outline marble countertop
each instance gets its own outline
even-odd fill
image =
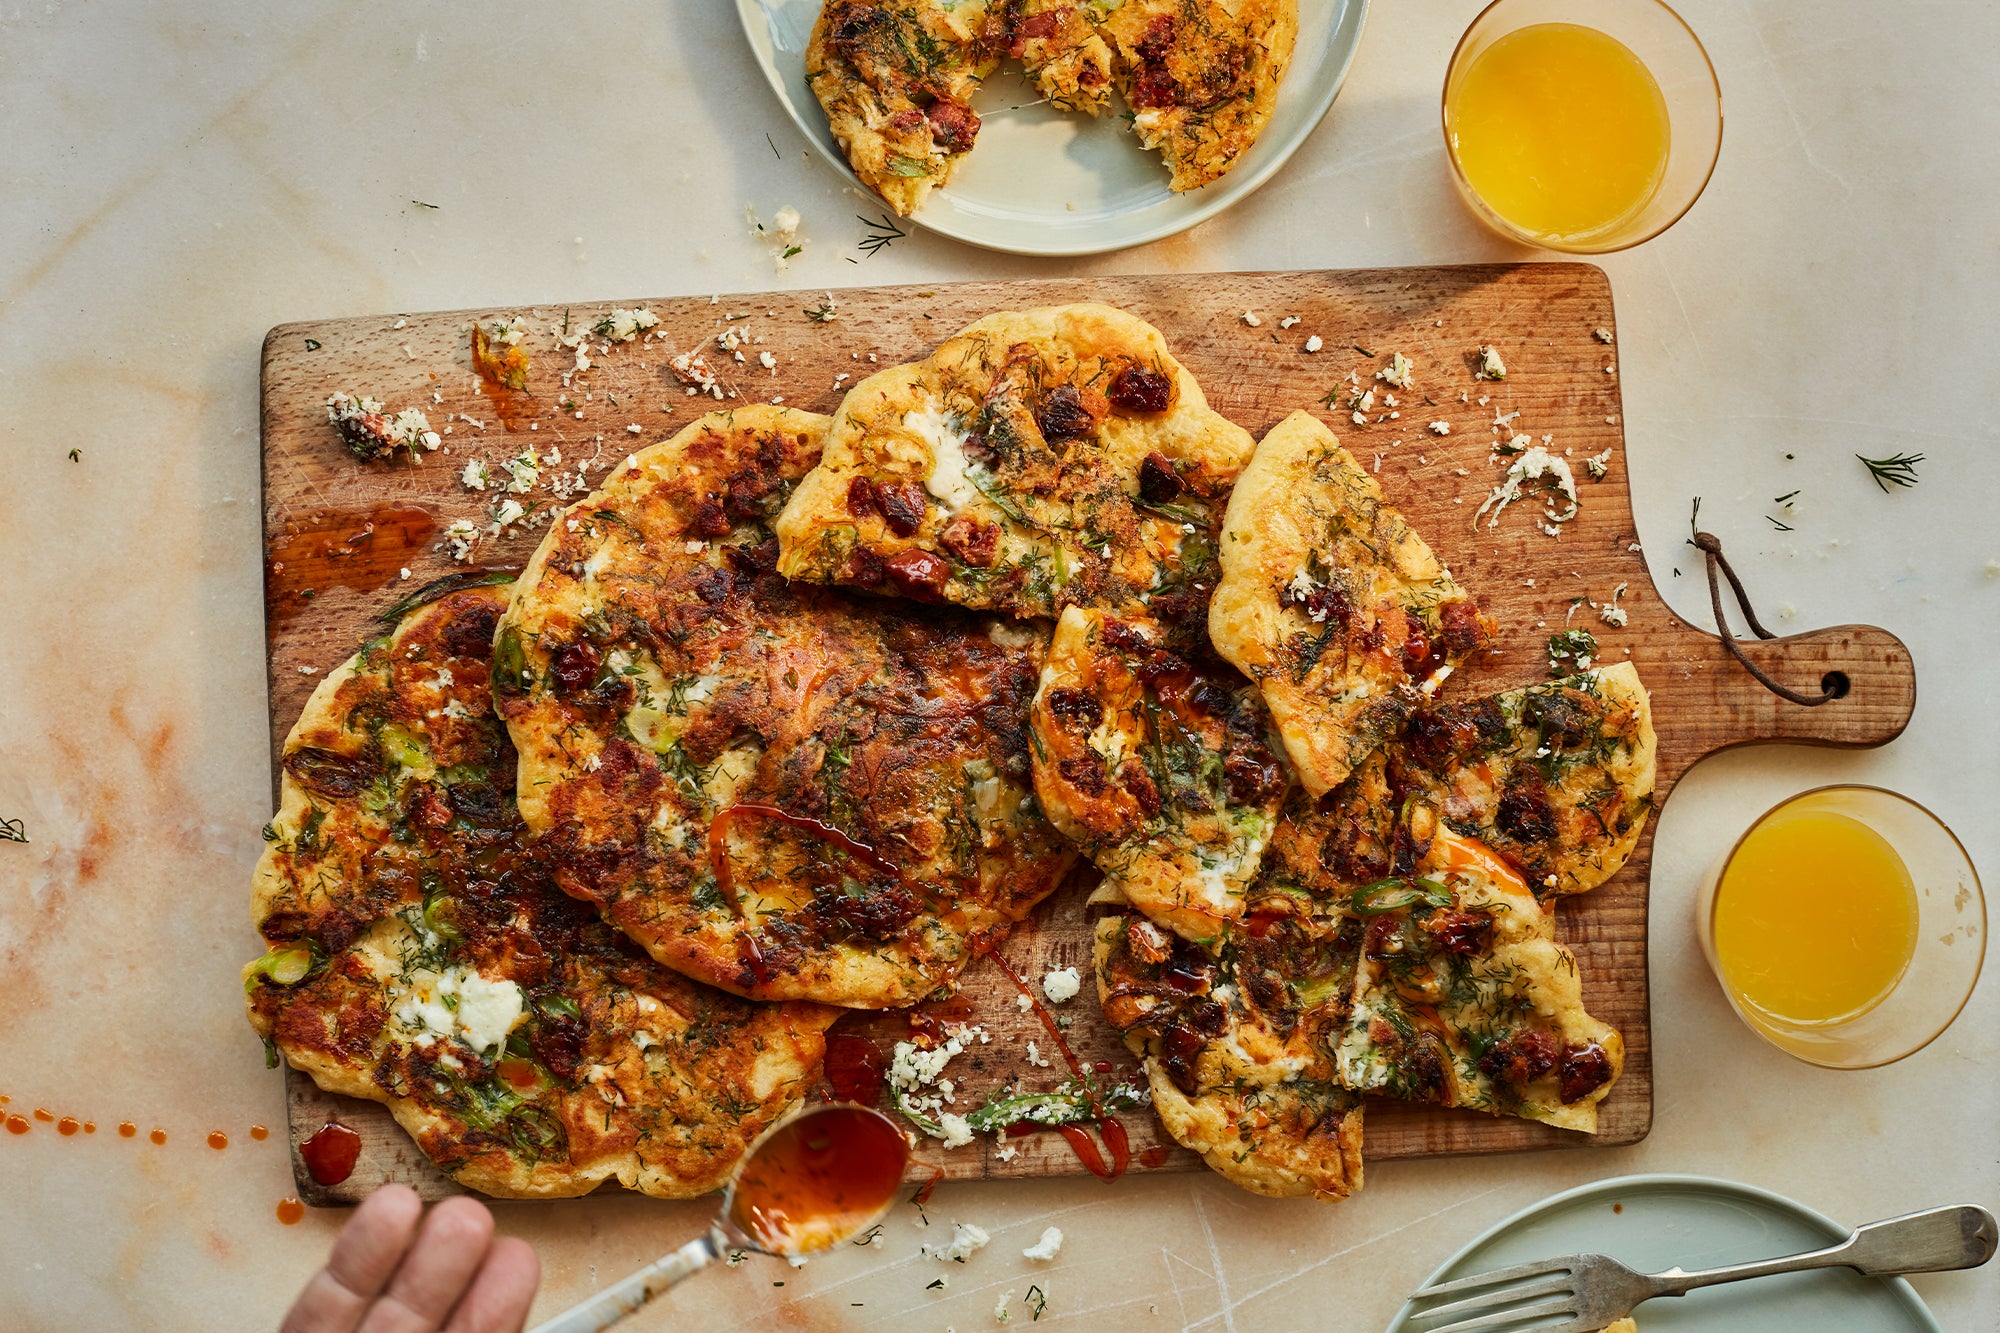
[[[268,1327],[324,1253],[340,1214],[280,1226],[273,1208],[292,1188],[281,1131],[280,1081],[242,1020],[236,971],[255,946],[243,904],[269,802],[260,569],[257,352],[266,328],[291,319],[400,310],[980,277],[1413,264],[1535,258],[1480,231],[1451,193],[1434,116],[1440,72],[1477,0],[1377,5],[1347,87],[1323,126],[1260,194],[1192,232],[1136,251],[1051,263],[983,253],[919,233],[855,267],[861,200],[807,150],[767,92],[720,0],[557,7],[0,2],[0,568],[0,817],[20,819],[31,841],[0,849],[0,1110],[90,1119],[96,1133],[0,1135],[0,1323],[11,1329]],[[1379,1328],[1423,1273],[1495,1219],[1560,1188],[1627,1172],[1685,1172],[1748,1180],[1855,1223],[1952,1200],[2000,1205],[2000,1000],[1991,974],[1953,1029],[1914,1059],[1870,1073],[1829,1073],[1787,1061],[1736,1023],[1705,968],[1688,924],[1695,879],[1758,809],[1804,786],[1862,780],[1908,792],[1941,813],[1990,874],[2000,863],[2000,714],[1990,702],[2000,651],[2000,440],[1991,331],[2000,290],[2000,101],[1990,80],[2000,12],[1985,4],[1687,0],[1725,87],[1729,125],[1718,172],[1696,210],[1660,240],[1602,261],[1616,292],[1629,464],[1642,541],[1657,563],[1679,549],[1692,497],[1781,631],[1854,621],[1888,626],[1912,647],[1922,684],[1915,722],[1894,745],[1865,754],[1761,747],[1704,762],[1661,815],[1652,890],[1656,1128],[1634,1148],[1372,1166],[1366,1191],[1337,1208],[1257,1199],[1209,1176],[945,1187],[928,1215],[980,1223],[996,1240],[936,1293],[913,1210],[891,1217],[884,1248],[846,1251],[795,1273],[771,1261],[704,1278],[634,1327],[990,1328],[995,1298],[1039,1283],[1053,1327]],[[610,1197],[497,1208],[501,1226],[541,1248],[544,1316],[692,1233],[704,1207]],[[2000,1269],[1916,1280],[1947,1329],[2000,1327]],[[799,208],[809,247],[782,275],[744,224],[744,209]],[[1881,494],[1851,455],[1923,452],[1919,487]],[[1704,593],[1688,565],[1655,574],[1679,614],[1709,624]],[[1051,1222],[1069,1237],[1052,1267],[1018,1257]],[[1789,533],[1767,523],[1773,495],[1803,489]]]

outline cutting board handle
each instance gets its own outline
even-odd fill
[[[1719,637],[1704,636],[1705,655],[1689,660],[1685,653],[1671,653],[1643,672],[1654,683],[1655,722],[1662,737],[1662,756],[1671,754],[1688,765],[1706,754],[1738,745],[1777,740],[1856,749],[1883,745],[1899,736],[1913,716],[1916,698],[1915,666],[1908,647],[1892,633],[1876,626],[1847,624],[1769,640],[1741,639],[1736,642],[1745,655],[1776,680],[1808,694],[1831,688],[1838,696],[1816,707],[1799,706],[1771,692],[1734,660]]]

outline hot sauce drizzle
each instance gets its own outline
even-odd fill
[[[137,1135],[137,1126],[133,1122],[125,1121],[118,1124],[118,1132],[121,1137],[131,1138]]]
[[[882,874],[901,882],[901,871],[872,847],[858,841],[824,820],[798,815],[767,803],[737,803],[715,813],[710,822],[707,856],[716,883],[738,920],[748,922],[735,888],[728,854],[728,829],[742,818],[767,818],[808,832]],[[771,972],[754,937],[747,932],[738,937],[738,955],[758,986],[770,981]]]
[[[57,1123],[58,1132],[65,1136],[72,1136],[78,1132],[81,1127],[81,1123],[73,1117],[63,1116]]]
[[[1081,1125],[1069,1124],[1055,1126],[1085,1167],[1095,1176],[1106,1181],[1115,1180],[1128,1169],[1130,1161],[1129,1139],[1122,1122],[1104,1112],[1093,1083],[1040,998],[998,950],[984,939],[974,945],[975,951],[990,956],[1021,994],[1025,996],[1079,1083],[1084,1087],[1110,1159],[1108,1163]],[[1100,1061],[1099,1069],[1108,1073],[1108,1067]],[[1013,1135],[1018,1126],[1009,1126],[1008,1133]],[[1044,1127],[1034,1124],[1027,1132]]]
[[[155,1128],[149,1133],[149,1141],[156,1145],[163,1146],[167,1141],[167,1134],[165,1130],[160,1128]]]
[[[18,1135],[28,1133],[31,1128],[30,1122],[25,1118],[17,1114],[11,1114],[6,1117],[5,1122],[7,1128],[10,1132]]]
[[[334,1120],[329,1120],[300,1146],[300,1153],[314,1181],[327,1186],[339,1184],[348,1178],[357,1163],[361,1144],[360,1136],[352,1129]]]
[[[219,1151],[227,1148],[229,1142],[227,1134],[223,1131],[218,1130],[208,1133],[206,1141],[211,1148]]]
[[[293,1225],[300,1221],[304,1214],[304,1207],[299,1199],[288,1197],[283,1199],[276,1205],[276,1216],[281,1225]]]
[[[260,1124],[255,1124],[250,1127],[249,1132],[253,1140],[262,1141],[268,1138],[269,1132],[268,1128]]]

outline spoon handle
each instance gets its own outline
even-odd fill
[[[640,1309],[658,1295],[710,1264],[724,1252],[727,1242],[720,1228],[715,1228],[677,1250],[640,1269],[614,1285],[534,1328],[530,1333],[598,1333]]]

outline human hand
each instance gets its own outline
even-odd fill
[[[494,1236],[491,1212],[471,1197],[453,1197],[434,1206],[427,1217],[415,1192],[402,1184],[381,1187],[357,1208],[338,1236],[327,1264],[311,1278],[280,1326],[285,1333],[519,1333],[540,1280],[539,1259],[531,1246],[518,1238]]]

